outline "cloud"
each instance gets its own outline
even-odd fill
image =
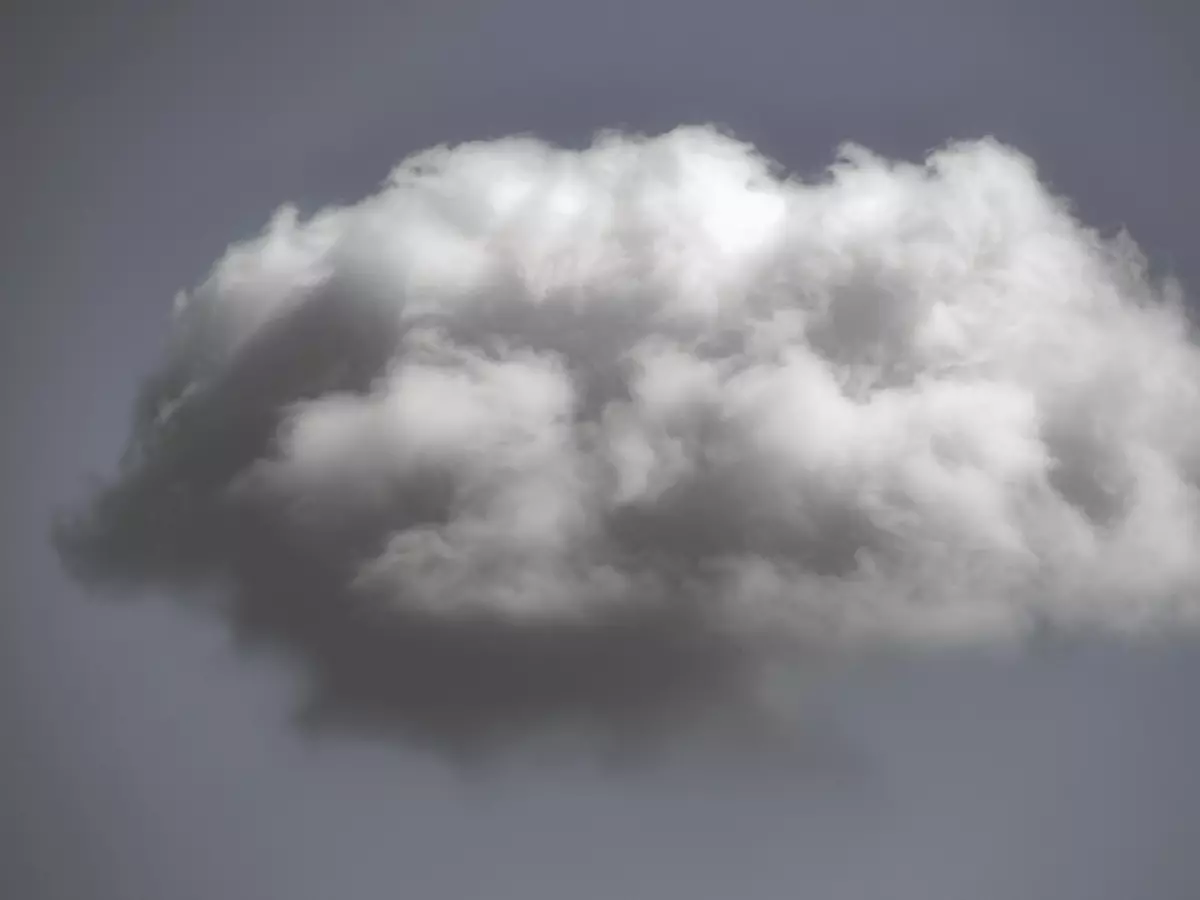
[[[655,138],[606,132],[580,152],[521,137],[432,149],[404,160],[374,197],[305,217],[285,206],[256,239],[231,247],[200,286],[179,298],[163,365],[145,382],[122,469],[55,533],[64,560],[89,583],[226,585],[229,616],[242,632],[291,648],[313,671],[317,707],[336,717],[397,724],[428,740],[465,748],[559,725],[638,735],[764,702],[759,667],[777,655],[1018,641],[1034,632],[1149,634],[1193,628],[1200,617],[1200,358],[1178,285],[1153,277],[1132,239],[1092,232],[1039,180],[1032,160],[992,140],[950,144],[919,164],[889,161],[847,145],[821,181],[792,179],[751,147],[708,127],[684,127]]]

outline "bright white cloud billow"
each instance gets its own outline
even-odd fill
[[[204,499],[256,512],[267,531],[301,557],[331,558],[341,589],[383,613],[453,619],[467,612],[538,629],[601,619],[665,599],[701,606],[733,641],[765,634],[817,645],[1006,640],[1043,626],[1141,632],[1194,624],[1200,617],[1200,357],[1175,287],[1151,280],[1132,241],[1103,238],[1077,221],[1019,152],[989,140],[949,145],[920,165],[888,161],[849,146],[821,182],[790,180],[748,145],[699,126],[652,138],[607,134],[581,152],[517,138],[430,150],[402,162],[376,196],[305,219],[284,208],[257,239],[231,248],[204,283],[180,300],[168,362],[148,391],[125,485],[187,481]],[[257,436],[221,443],[254,420]]]

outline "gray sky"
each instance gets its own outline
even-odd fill
[[[929,897],[1188,898],[1199,896],[1200,730],[1191,696],[1200,668],[1199,651],[1073,652],[1053,659],[948,661],[848,674],[817,690],[813,728],[827,731],[840,759],[785,773],[675,762],[617,777],[582,766],[541,767],[465,781],[414,750],[353,740],[301,741],[287,723],[293,683],[270,663],[238,654],[219,622],[182,614],[172,603],[103,603],[86,597],[61,575],[45,537],[50,510],[77,496],[86,473],[107,471],[119,452],[137,379],[155,359],[173,292],[196,281],[229,241],[254,233],[280,201],[312,206],[361,197],[406,153],[433,143],[527,131],[578,145],[602,125],[662,130],[680,122],[718,120],[801,172],[824,165],[837,142],[852,138],[884,153],[913,156],[950,138],[993,133],[1027,151],[1092,224],[1126,224],[1152,255],[1199,285],[1200,200],[1192,169],[1200,154],[1200,71],[1194,59],[1200,19],[1187,2],[886,0],[687,4],[665,0],[384,3],[380,0],[150,4],[28,1],[4,12],[0,68],[5,144],[0,397],[4,536],[0,549],[0,706],[6,740],[0,755],[0,883],[23,898],[465,898]]]

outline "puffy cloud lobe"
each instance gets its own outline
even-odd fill
[[[521,137],[425,151],[403,162],[373,198],[307,218],[284,207],[257,239],[231,248],[196,291],[180,296],[167,361],[145,390],[128,462],[115,482],[62,535],[70,557],[144,576],[157,566],[231,570],[245,592],[249,572],[321,566],[324,596],[311,602],[325,624],[367,614],[376,636],[433,627],[457,666],[488,666],[483,656],[459,653],[480,627],[514,652],[494,657],[495,666],[529,665],[513,696],[575,668],[580,683],[625,677],[582,668],[646,656],[617,707],[657,697],[666,681],[706,691],[729,657],[754,659],[759,642],[815,648],[1008,640],[1042,627],[1140,632],[1192,626],[1200,615],[1200,358],[1177,286],[1153,280],[1132,241],[1091,232],[1039,181],[1032,161],[993,140],[948,145],[919,165],[888,161],[849,145],[819,183],[790,179],[752,148],[710,128],[691,127],[652,138],[607,133],[579,152]],[[608,651],[539,663],[549,648],[620,632]],[[657,667],[679,642],[704,648],[697,665]],[[502,696],[458,724],[484,727],[514,697]],[[568,691],[555,699],[554,714],[586,702]],[[216,533],[253,530],[236,548]],[[412,651],[397,638],[381,657]]]

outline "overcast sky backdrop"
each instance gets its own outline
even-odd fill
[[[915,157],[948,139],[992,133],[1026,151],[1091,224],[1129,227],[1154,259],[1199,286],[1200,10],[1187,0],[730,0],[450,0],[175,0],[25,0],[0,12],[0,200],[0,518],[0,896],[23,900],[222,900],[655,898],[1019,898],[1191,900],[1200,895],[1199,650],[1081,651],[1022,661],[947,661],[847,674],[819,688],[812,726],[828,734],[829,755],[794,770],[673,762],[616,775],[581,764],[464,778],[404,746],[339,738],[315,743],[299,738],[287,719],[295,684],[272,662],[239,654],[219,621],[183,614],[173,603],[101,603],[61,575],[45,534],[52,509],[78,497],[86,474],[109,471],[120,450],[138,377],[155,361],[175,290],[195,283],[230,241],[252,235],[284,200],[309,208],[365,196],[404,154],[437,143],[527,131],[579,146],[600,126],[662,131],[682,122],[721,121],[796,171],[816,172],[846,138],[887,154]]]

